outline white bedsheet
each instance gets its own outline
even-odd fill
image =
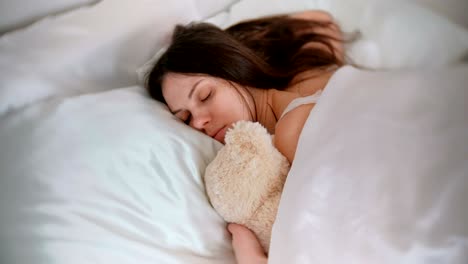
[[[301,136],[295,159],[285,185],[276,222],[273,228],[270,263],[462,263],[468,262],[468,66],[421,72],[364,72],[351,67],[342,68],[334,75],[308,118]]]

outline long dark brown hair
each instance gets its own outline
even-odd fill
[[[287,16],[276,16],[242,22],[223,30],[209,23],[192,23],[185,26],[177,25],[174,31],[171,44],[155,64],[147,79],[147,88],[151,97],[165,103],[162,93],[162,81],[165,74],[169,72],[187,74],[205,74],[216,77],[245,86],[260,88],[269,88],[284,89],[298,73],[315,68],[320,68],[343,64],[333,47],[331,41],[335,39],[327,35],[317,33],[314,29],[327,27],[331,26],[331,22],[322,22],[292,18]],[[313,43],[322,44],[321,48],[316,45],[304,48],[304,44]]]

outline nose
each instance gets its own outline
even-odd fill
[[[205,132],[205,129],[207,125],[210,121],[211,119],[208,113],[200,111],[195,111],[193,112],[192,113],[192,119],[190,125],[194,128],[203,132]]]

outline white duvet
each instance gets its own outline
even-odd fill
[[[386,72],[364,72],[348,66],[339,70],[332,78],[310,115],[301,134],[294,162],[288,176],[282,196],[277,220],[273,228],[270,263],[468,263],[468,64],[443,70]]]

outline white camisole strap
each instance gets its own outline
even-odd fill
[[[290,111],[297,107],[305,104],[316,103],[318,102],[318,100],[320,97],[322,90],[318,90],[317,92],[312,95],[304,97],[300,97],[295,99],[291,101],[283,112],[280,118],[280,119],[286,114]]]

